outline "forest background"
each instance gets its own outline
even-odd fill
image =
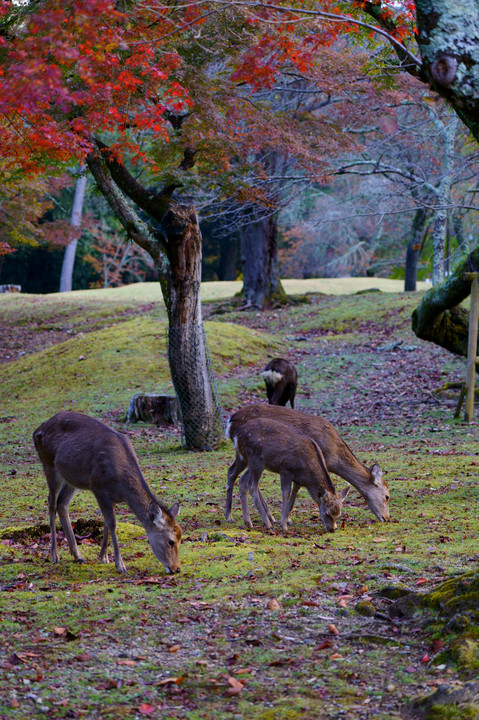
[[[144,97],[156,111],[155,123],[119,116],[126,99],[116,100],[118,118],[102,119],[104,136],[116,151],[130,148],[128,167],[138,179],[154,169],[148,181],[156,187],[172,180],[176,198],[196,205],[203,239],[202,280],[239,280],[253,263],[258,274],[265,273],[260,257],[251,252],[248,242],[273,244],[277,258],[273,269],[282,277],[329,277],[367,275],[401,278],[409,267],[414,279],[432,277],[435,251],[446,274],[475,247],[474,227],[477,187],[477,152],[469,131],[436,92],[404,71],[393,40],[412,46],[414,21],[411,2],[393,9],[378,2],[377,31],[389,23],[387,39],[364,22],[364,13],[371,13],[371,3],[344,3],[332,12],[351,11],[358,24],[330,23],[323,16],[328,4],[311,3],[316,12],[311,24],[301,15],[287,28],[272,29],[271,3],[224,2],[209,21],[206,3],[191,2],[182,16],[163,3],[177,29],[160,47],[175,59],[162,80],[169,97],[159,109],[157,101]],[[75,234],[78,240],[72,288],[109,287],[158,277],[152,257],[128,239],[128,232],[89,176],[79,229],[74,230],[70,222],[79,165],[58,161],[78,114],[73,97],[63,118],[58,109],[41,118],[37,97],[48,98],[55,83],[64,83],[73,66],[60,52],[74,38],[81,44],[84,28],[79,21],[58,40],[59,56],[46,62],[41,48],[53,41],[41,24],[26,37],[17,29],[30,11],[13,11],[5,2],[3,18],[4,45],[12,44],[4,69],[26,70],[20,43],[37,42],[41,49],[28,61],[29,92],[17,75],[4,89],[25,95],[21,109],[3,98],[2,134],[12,144],[11,125],[21,117],[14,142],[29,145],[29,132],[41,133],[41,123],[50,122],[58,136],[40,146],[38,157],[4,156],[0,233],[1,248],[0,283],[20,284],[25,292],[53,292],[59,289],[64,250]],[[137,77],[153,69],[153,60],[144,54],[128,79],[124,67],[120,82],[129,84],[128,101],[146,90]],[[97,86],[114,93],[108,65],[100,61],[101,41],[88,50]],[[77,6],[86,23],[96,3]],[[93,98],[88,112],[105,113],[100,100]],[[198,26],[198,37],[182,29],[182,23]],[[55,3],[43,5],[44,21],[55,9]],[[442,223],[442,248],[436,249],[438,224]],[[48,83],[39,77],[47,62],[49,72]],[[217,45],[225,26],[229,29],[225,40]]]

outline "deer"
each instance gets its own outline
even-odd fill
[[[270,405],[283,406],[289,401],[292,409],[294,406],[294,402],[297,386],[297,371],[293,364],[282,358],[274,358],[269,362],[261,373],[266,385],[267,398]]]
[[[228,470],[227,497],[231,496],[235,481],[239,474],[247,468],[239,480],[239,489],[244,523],[247,528],[252,528],[247,499],[247,494],[249,490],[266,528],[271,529],[274,519],[270,513],[258,486],[259,481],[264,469],[280,474],[282,501],[281,526],[286,533],[291,507],[290,499],[292,486],[305,486],[312,498],[318,505],[322,522],[328,532],[334,532],[341,513],[342,504],[349,491],[349,487],[337,494],[327,470],[321,450],[315,441],[300,431],[274,419],[262,418],[249,421],[238,420],[236,412],[229,421],[227,427],[227,435],[233,442],[236,452],[235,459]],[[231,520],[231,505],[227,502],[225,510],[227,520]]]
[[[104,518],[103,538],[100,553],[100,562],[108,563],[108,540],[111,535],[116,568],[119,573],[126,573],[126,567],[121,555],[116,532],[116,522],[114,508],[117,503],[126,503],[145,529],[149,543],[156,557],[168,573],[180,573],[179,548],[182,532],[176,521],[180,507],[177,502],[168,509],[153,495],[142,474],[132,443],[127,436],[110,428],[99,420],[78,412],[64,411],[55,415],[40,425],[33,433],[33,441],[44,471],[49,490],[48,503],[51,540],[50,557],[53,563],[59,563],[55,519],[58,515],[72,555],[76,562],[83,563],[84,559],[79,552],[69,515],[69,504],[78,490],[90,490],[95,497]]]
[[[230,421],[243,423],[261,419],[271,419],[282,422],[301,431],[315,441],[321,450],[326,464],[327,470],[336,474],[355,487],[366,501],[369,508],[379,521],[386,522],[390,520],[389,507],[390,493],[388,485],[383,478],[380,466],[376,462],[369,468],[359,461],[331,423],[321,416],[314,416],[289,408],[277,406],[256,404],[243,407],[231,416]],[[228,483],[227,489],[226,510],[227,517],[231,515],[231,509],[234,480],[232,484]],[[290,501],[292,510],[299,487],[293,485]]]

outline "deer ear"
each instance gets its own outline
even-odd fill
[[[160,528],[165,525],[166,521],[160,506],[157,502],[151,501],[149,508],[149,515],[150,519],[156,526]]]
[[[348,486],[339,491],[339,495],[342,501],[344,501],[348,495],[350,491],[350,486]]]
[[[379,487],[382,483],[382,471],[379,465],[374,463],[370,469],[371,476],[373,481],[373,484],[377,487]]]
[[[175,502],[168,511],[174,521],[178,515],[180,510],[180,506],[179,502]]]

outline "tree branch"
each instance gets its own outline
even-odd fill
[[[132,201],[153,218],[159,222],[167,210],[172,195],[178,185],[172,184],[164,188],[162,192],[157,193],[145,188],[129,173],[124,164],[120,162],[111,154],[110,149],[107,145],[97,138],[95,138],[95,143],[101,152],[101,156],[107,166],[112,178],[116,184]]]
[[[162,250],[166,250],[166,244],[160,233],[156,231],[144,222],[140,218],[120,189],[99,152],[93,151],[86,159],[87,164],[98,186],[115,214],[131,239],[150,254],[154,261],[159,265],[162,260]]]
[[[471,293],[471,283],[464,278],[464,273],[479,270],[479,248],[476,248],[456,269],[445,281],[427,291],[412,316],[412,328],[417,337],[430,341],[460,356],[467,356],[469,320],[469,313],[459,304]]]

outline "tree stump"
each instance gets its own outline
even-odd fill
[[[135,395],[130,402],[126,417],[126,422],[134,422],[141,421],[153,423],[157,425],[166,424],[178,424],[178,402],[176,396],[156,395]]]

